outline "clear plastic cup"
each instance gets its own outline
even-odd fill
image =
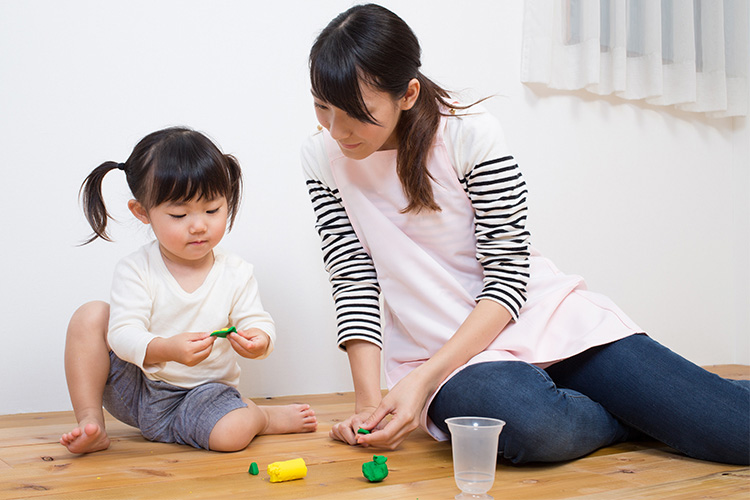
[[[455,481],[462,493],[454,498],[459,499],[493,499],[487,493],[494,483],[498,446],[498,439],[505,422],[497,419],[481,417],[454,417],[445,420],[451,434],[453,460]]]

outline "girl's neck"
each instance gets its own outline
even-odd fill
[[[207,276],[213,267],[215,260],[214,251],[212,250],[200,259],[192,260],[177,259],[170,255],[160,244],[160,253],[167,269],[184,291],[188,293],[194,292],[204,283]]]

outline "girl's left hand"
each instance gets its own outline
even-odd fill
[[[410,433],[419,427],[421,414],[430,392],[430,388],[419,379],[418,368],[395,385],[391,391],[384,397],[375,412],[362,423],[362,427],[373,432],[369,434],[357,434],[357,443],[364,446],[370,446],[392,450],[396,449]],[[393,416],[382,429],[375,428],[389,415]]]
[[[270,340],[268,335],[260,329],[254,328],[247,331],[239,331],[230,333],[227,338],[235,351],[241,356],[252,359],[263,356],[268,350]]]

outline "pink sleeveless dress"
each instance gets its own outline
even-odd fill
[[[389,389],[415,368],[427,360],[445,344],[473,309],[483,286],[483,270],[476,257],[476,241],[473,209],[452,165],[443,136],[444,121],[440,127],[428,160],[428,168],[434,179],[434,196],[442,211],[413,214],[401,213],[407,202],[396,172],[396,150],[378,151],[362,161],[347,159],[325,130],[325,142],[331,168],[346,211],[359,240],[374,262],[382,293],[382,303],[385,376]],[[518,360],[544,367],[595,346],[611,342],[643,331],[606,296],[587,291],[582,277],[562,274],[551,262],[532,249],[530,259],[530,278],[527,285],[527,301],[520,311],[518,320],[509,324],[486,349],[450,375],[446,381],[465,366],[486,361]],[[432,393],[422,413],[421,424],[435,439],[448,439],[427,417],[427,409],[433,398]]]

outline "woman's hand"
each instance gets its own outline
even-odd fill
[[[371,416],[376,409],[376,406],[362,408],[360,412],[354,414],[342,422],[334,424],[328,435],[334,440],[338,440],[350,445],[356,445],[359,434],[357,432],[363,425],[367,418]]]
[[[357,434],[355,437],[357,444],[392,450],[398,447],[409,434],[419,427],[421,414],[428,398],[433,389],[431,385],[424,382],[421,378],[421,370],[417,368],[401,380],[382,400],[380,404],[370,416],[360,426],[373,432],[369,434]],[[384,425],[382,424],[388,415],[393,417]]]
[[[270,338],[265,332],[257,328],[252,328],[246,331],[239,331],[230,333],[227,338],[235,351],[242,357],[253,359],[260,357],[266,354],[270,343]]]

